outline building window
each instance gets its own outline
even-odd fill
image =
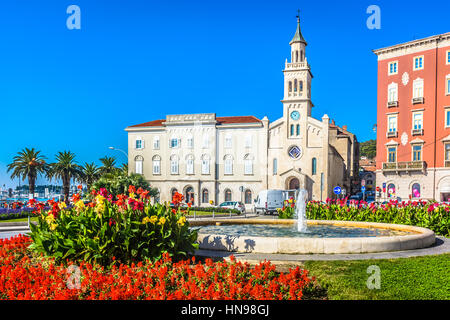
[[[388,195],[388,197],[394,197],[395,195],[395,186],[392,182],[391,184],[389,184],[387,189]]]
[[[423,79],[415,79],[413,85],[413,98],[423,98],[424,94],[424,83]]]
[[[297,79],[294,79],[294,92],[297,92]]]
[[[186,161],[186,174],[190,175],[194,174],[194,156],[192,155],[188,155]]]
[[[414,70],[420,70],[424,68],[424,56],[417,56],[419,57],[414,57]]]
[[[290,125],[290,136],[294,136],[294,125],[292,125],[294,124]]]
[[[209,194],[207,189],[203,189],[202,194],[202,203],[208,203],[209,201]]]
[[[137,156],[135,159],[135,173],[138,174],[143,174],[143,164],[144,158],[141,156]]]
[[[208,148],[209,146],[209,136],[208,134],[204,134],[203,137],[203,143],[202,147],[204,148]]]
[[[189,148],[193,148],[194,146],[194,140],[192,136],[189,136],[187,139],[187,147]]]
[[[450,161],[450,143],[446,143],[445,146],[445,161]]]
[[[152,165],[153,171],[152,169],[153,174],[158,175],[161,173],[161,158],[157,155],[155,155],[152,159]]]
[[[202,158],[201,170],[203,175],[204,174],[206,175],[210,173],[210,159],[208,155],[203,155]]]
[[[277,158],[274,158],[273,161],[273,175],[277,175]]]
[[[231,134],[227,134],[225,138],[225,148],[232,148],[232,138]]]
[[[252,194],[251,190],[247,189],[245,192],[244,199],[245,204],[252,204]]]
[[[302,92],[303,90],[303,81],[299,81],[299,91]]]
[[[389,75],[397,74],[398,72],[398,62],[396,61],[389,63],[388,72]]]
[[[446,95],[450,95],[450,73],[448,76],[447,74],[446,81]]]
[[[396,162],[396,148],[394,147],[389,147],[388,150],[388,162],[392,163]]]
[[[232,175],[233,173],[233,159],[231,155],[226,155],[224,159],[224,174],[228,175]]]
[[[180,146],[181,140],[182,139],[175,138],[171,138],[170,141],[170,148],[178,148]]]
[[[398,84],[396,83],[391,83],[388,87],[388,102],[394,102],[398,101]]]
[[[415,198],[420,198],[420,184],[416,183],[415,182],[412,186],[412,197]]]
[[[160,140],[159,136],[155,136],[153,139],[153,149],[155,150],[159,150],[160,148]]]
[[[448,109],[445,109],[445,127],[450,127],[450,108],[446,108]]]
[[[135,142],[135,149],[143,149],[144,142],[143,141],[140,137],[136,139]]]
[[[244,158],[244,174],[248,175],[252,175],[253,173],[253,157],[251,155],[247,154]]]
[[[316,158],[312,158],[312,175],[316,175],[317,171],[317,160]]]
[[[227,189],[226,189],[224,193],[225,197],[225,201],[231,201],[232,199],[232,195],[231,190]]]
[[[422,129],[423,123],[423,112],[414,112],[413,115],[413,128],[414,130],[418,130]]]
[[[388,132],[397,132],[397,115],[389,115],[388,118]]]
[[[170,159],[171,169],[171,174],[178,174],[179,172],[179,164],[178,157],[176,155],[172,155]]]
[[[414,145],[413,148],[413,159],[411,160],[416,161],[421,161],[421,157],[422,147],[421,145]]]
[[[450,65],[450,51],[449,49],[446,53],[446,64],[449,65]]]
[[[288,92],[291,93],[292,91],[292,81],[289,81],[288,86]]]
[[[299,136],[300,134],[300,126],[298,123],[296,126],[296,135]]]
[[[245,138],[245,147],[247,148],[251,148],[252,146],[252,137],[251,135],[247,135]]]

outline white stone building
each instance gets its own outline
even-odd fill
[[[161,201],[170,201],[172,194],[176,191],[184,194],[187,201],[193,200],[195,205],[209,205],[210,199],[216,204],[226,201],[243,201],[249,210],[259,191],[266,189],[292,190],[303,187],[308,190],[309,198],[315,200],[324,200],[328,197],[333,197],[333,188],[338,185],[350,192],[354,179],[358,179],[359,146],[356,137],[347,130],[346,126],[338,127],[325,115],[319,120],[310,116],[313,105],[311,98],[311,81],[313,77],[305,53],[307,44],[302,35],[299,20],[297,30],[291,42],[291,62],[286,61],[284,73],[284,92],[282,117],[270,123],[266,116],[261,120],[253,116],[218,117],[213,113],[177,115],[167,115],[165,119],[152,121],[127,127],[128,139],[129,171],[143,174],[152,186],[159,188]]]

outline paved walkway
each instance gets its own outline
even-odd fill
[[[268,260],[275,264],[300,264],[305,261],[315,260],[313,261],[348,260],[388,259],[405,258],[450,253],[450,239],[445,237],[437,236],[435,244],[428,248],[401,251],[385,252],[361,254],[274,254],[244,253],[206,250],[197,250],[195,254],[204,257],[209,257],[217,259],[223,258],[228,260],[232,254],[237,260],[244,261],[251,263],[257,263],[261,261]]]

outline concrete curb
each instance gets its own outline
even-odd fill
[[[338,238],[305,238],[271,237],[239,236],[235,236],[215,234],[205,234],[199,233],[198,238],[199,248],[205,250],[215,250],[232,252],[253,253],[278,254],[350,254],[384,252],[407,250],[429,247],[435,243],[435,236],[434,232],[428,229],[414,226],[367,222],[315,220],[313,221],[308,221],[308,224],[333,225],[350,227],[379,228],[406,231],[413,234],[408,235],[384,237]],[[210,220],[205,219],[201,221],[190,221],[191,226],[202,225],[207,225],[216,223],[225,224],[293,224],[294,220],[252,219],[242,219],[224,220],[220,219]]]

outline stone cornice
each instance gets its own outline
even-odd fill
[[[400,44],[379,49],[373,50],[373,51],[378,57],[378,61],[396,57],[428,50],[435,49],[436,47],[436,42],[438,42],[438,48],[450,46],[450,32],[439,35],[437,35],[421,39],[415,40]]]

